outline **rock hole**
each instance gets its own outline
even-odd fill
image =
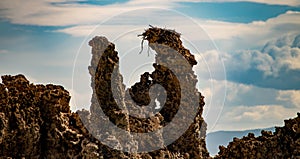
[[[156,110],[161,108],[161,104],[160,103],[157,99],[156,97],[155,101],[156,107],[155,108]]]

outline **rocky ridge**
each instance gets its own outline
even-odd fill
[[[250,133],[246,136],[240,139],[235,137],[232,142],[231,141],[227,147],[221,146],[219,148],[220,150],[218,154],[215,158],[219,159],[224,158],[248,158],[252,159],[261,158],[278,158],[287,159],[300,158],[300,113],[297,113],[297,117],[293,119],[285,120],[283,127],[276,127],[274,134],[270,131],[266,131],[262,130],[261,132],[261,136],[255,137],[253,133]]]

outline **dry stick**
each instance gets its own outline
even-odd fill
[[[145,39],[142,39],[141,44],[141,49],[139,53],[140,54],[141,54],[143,50],[143,43]],[[148,52],[148,58],[150,55],[150,48],[148,44],[147,54]]]
[[[144,36],[141,42],[141,49],[139,53],[140,55],[142,53],[143,49],[143,43],[145,39],[144,40]],[[141,36],[143,35],[139,35],[137,36]]]

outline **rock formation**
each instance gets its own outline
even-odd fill
[[[266,131],[262,130],[261,136],[255,137],[253,133],[249,133],[248,136],[243,137],[242,139],[234,138],[232,142],[230,142],[226,149],[223,145],[219,147],[220,150],[218,154],[215,158],[219,159],[224,158],[242,158],[257,159],[274,158],[287,159],[300,158],[300,113],[297,113],[297,117],[293,119],[286,120],[284,121],[285,125],[282,127],[276,127],[274,134],[270,131]]]
[[[0,84],[0,136],[0,157],[23,158],[71,158],[82,157],[84,153],[87,156],[94,156],[98,147],[89,137],[87,131],[83,126],[78,115],[70,112],[69,102],[70,98],[69,94],[62,86],[48,85],[36,85],[30,84],[28,80],[22,75],[15,76],[2,76],[2,80],[3,84]]]
[[[81,116],[88,126],[88,130],[101,141],[108,141],[107,144],[121,151],[132,152],[136,152],[143,156],[167,158],[177,157],[204,158],[208,158],[209,155],[205,145],[205,135],[206,125],[201,115],[203,110],[204,102],[203,98],[196,88],[197,79],[193,72],[192,67],[197,63],[194,57],[188,50],[183,47],[179,34],[172,30],[162,29],[151,27],[142,34],[143,40],[147,40],[151,48],[157,52],[154,65],[155,70],[151,73],[147,72],[141,75],[141,80],[126,91],[122,79],[122,77],[119,72],[118,60],[118,54],[115,50],[115,46],[104,37],[95,37],[89,43],[92,48],[92,60],[89,69],[91,77],[93,92],[89,121],[85,116]],[[163,107],[159,112],[155,112],[154,108],[156,107],[154,99],[157,99],[160,103],[164,103]],[[125,132],[110,126],[110,122],[119,128],[126,130]],[[101,134],[110,134],[105,137]],[[155,91],[150,91],[152,87]]]
[[[91,76],[91,84],[93,91],[92,104],[89,111],[84,110],[72,113],[69,106],[70,95],[62,86],[48,85],[33,85],[22,75],[1,77],[4,84],[0,84],[1,100],[0,114],[1,118],[0,126],[1,130],[0,143],[2,148],[0,152],[1,156],[16,158],[97,158],[208,158],[209,155],[205,147],[205,134],[206,124],[201,116],[204,104],[203,97],[197,90],[195,86],[197,80],[192,70],[192,66],[196,64],[194,57],[189,51],[182,46],[179,34],[171,30],[155,28],[150,28],[142,35],[144,40],[149,40],[149,46],[157,52],[156,61],[153,65],[155,71],[151,73],[146,72],[141,76],[141,80],[129,89],[125,90],[118,68],[118,55],[113,44],[103,37],[96,37],[88,43],[92,46],[92,60],[89,69]],[[154,110],[155,104],[154,99],[158,100],[165,105],[158,111]],[[106,126],[112,123],[121,131],[107,131],[111,128]],[[174,130],[166,129],[160,132],[161,128],[168,126],[172,121]],[[98,115],[103,111],[105,116]],[[186,119],[189,125],[183,124]],[[180,137],[175,135],[181,131]],[[152,151],[147,151],[150,146]],[[173,59],[169,57],[173,53]],[[182,54],[176,57],[178,53]],[[177,113],[181,114],[176,117]]]
[[[105,37],[95,37],[89,43],[92,48],[92,60],[89,69],[91,76],[91,86],[93,90],[90,111],[82,110],[75,113],[70,111],[69,101],[71,96],[62,86],[50,85],[35,85],[29,82],[23,75],[9,76],[2,76],[2,85],[0,82],[0,148],[0,158],[211,158],[205,146],[206,124],[202,117],[202,113],[204,105],[204,98],[196,88],[197,79],[191,67],[198,63],[188,49],[183,47],[179,34],[172,30],[151,27],[142,34],[143,41],[147,40],[150,46],[156,53],[155,62],[153,66],[155,70],[151,73],[147,72],[141,75],[140,81],[125,91],[122,76],[119,71],[118,60],[118,54],[113,43],[109,42]],[[285,127],[277,128],[275,133],[262,131],[262,136],[256,138],[252,133],[241,139],[235,138],[227,148],[220,146],[220,151],[216,158],[296,158],[300,156],[300,113],[296,119],[285,120]],[[153,99],[164,105],[159,110],[155,110],[156,104]]]

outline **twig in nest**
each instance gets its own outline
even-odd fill
[[[142,52],[144,47],[143,46],[144,40],[146,40],[144,36],[142,40],[141,43],[141,49],[139,53],[140,55]],[[148,58],[150,55],[150,48],[148,44],[147,54],[148,52]],[[137,35],[139,36],[143,36],[144,35]]]

